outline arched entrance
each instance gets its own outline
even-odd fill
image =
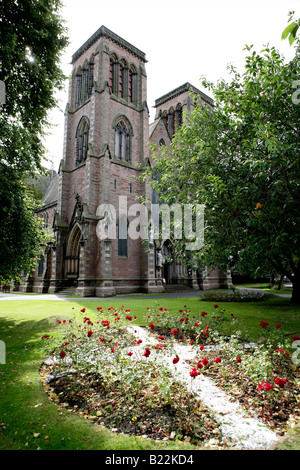
[[[75,224],[70,233],[68,239],[66,250],[66,254],[64,260],[64,268],[65,278],[68,282],[69,285],[76,285],[78,280],[79,272],[79,257],[81,234],[81,230],[78,224]]]

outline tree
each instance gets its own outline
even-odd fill
[[[33,172],[42,170],[41,163],[44,150],[41,138],[46,132],[48,125],[47,115],[50,109],[57,105],[54,93],[63,86],[64,75],[59,64],[60,55],[67,43],[63,22],[59,14],[61,0],[24,0],[20,2],[16,0],[2,0],[0,4],[0,79],[6,84],[6,103],[2,107],[0,117],[0,164],[8,165],[21,173],[25,171]]]
[[[299,77],[300,65],[298,48],[294,59],[286,65],[282,56],[273,48],[266,47],[259,55],[247,45],[248,55],[245,62],[245,72],[241,75],[233,66],[229,67],[232,80],[228,83],[223,80],[214,85],[203,78],[202,84],[214,94],[214,107],[199,103],[195,96],[195,109],[191,114],[185,115],[185,122],[174,136],[172,144],[172,157],[155,157],[155,168],[152,173],[160,173],[160,180],[153,179],[152,185],[167,202],[179,201],[183,204],[205,204],[205,246],[197,252],[198,263],[212,267],[239,269],[255,276],[267,269],[287,276],[293,283],[292,301],[300,303],[300,233],[299,229],[300,209],[300,182],[299,131],[300,105],[296,105],[292,98],[294,81]]]
[[[29,197],[25,185],[16,178],[16,174],[13,169],[0,165],[0,179],[1,183],[0,194],[1,203],[0,208],[1,232],[0,243],[0,284],[4,284],[12,282],[19,282],[20,278],[20,270],[28,274],[32,272],[36,264],[36,260],[42,252],[40,246],[47,243],[49,237],[41,219],[34,217],[35,201]]]
[[[5,84],[6,92],[5,104],[0,107],[0,205],[1,209],[0,240],[0,271],[1,281],[17,280],[17,272],[25,270],[28,275],[34,264],[31,262],[40,255],[40,243],[44,243],[44,234],[39,228],[38,220],[34,216],[31,203],[27,197],[24,183],[25,179],[43,172],[42,160],[44,152],[42,141],[48,126],[48,113],[56,104],[55,91],[63,86],[64,76],[59,64],[60,54],[67,44],[66,31],[59,12],[62,4],[60,0],[3,0],[0,3],[0,81]]]

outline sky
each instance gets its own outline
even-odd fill
[[[104,0],[63,0],[62,16],[68,29],[69,45],[61,57],[61,67],[66,75],[70,76],[72,69],[70,62],[73,53],[103,25],[145,53],[148,61],[146,65],[148,96],[147,102],[150,114],[150,123],[154,118],[154,105],[157,98],[187,82],[208,94],[201,84],[200,79],[203,75],[215,84],[219,79],[231,80],[227,68],[229,64],[234,65],[239,72],[243,71],[247,51],[243,50],[246,45],[253,45],[253,50],[259,53],[265,45],[274,46],[288,61],[294,56],[294,49],[289,45],[288,40],[282,41],[280,36],[288,23],[290,10],[295,12],[295,18],[300,18],[300,0]],[[64,113],[68,99],[68,83],[66,83],[64,91],[57,93],[59,108],[49,112],[49,120],[53,126],[51,131],[44,142],[49,160],[45,166],[57,171],[63,155]]]

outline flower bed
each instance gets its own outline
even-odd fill
[[[163,307],[146,309],[146,333],[151,335],[152,341],[146,343],[144,339],[137,339],[127,326],[134,327],[135,319],[127,309],[116,310],[111,307],[106,313],[99,307],[96,312],[97,320],[93,321],[85,315],[85,308],[81,312],[83,321],[79,324],[74,320],[58,320],[57,324],[61,331],[58,339],[43,337],[45,349],[51,360],[45,361],[41,369],[41,375],[45,388],[51,399],[91,420],[114,431],[156,439],[172,439],[200,445],[213,438],[226,447],[227,443],[221,441],[220,429],[211,412],[199,401],[190,388],[179,382],[171,369],[164,365],[164,357],[172,357],[173,366],[184,359],[175,352],[177,344],[193,346],[196,358],[188,363],[191,385],[201,373],[210,377],[234,399],[239,400],[250,414],[254,414],[280,434],[285,432],[292,417],[296,420],[300,417],[299,388],[299,368],[292,360],[292,344],[297,338],[286,339],[282,334],[280,325],[271,326],[262,321],[260,326],[263,333],[260,343],[246,348],[241,345],[242,334],[237,329],[232,336],[233,326],[238,326],[238,319],[215,305],[214,312],[191,315],[186,305],[178,312],[179,316],[173,316]]]
[[[264,291],[260,290],[251,289],[236,289],[232,290],[228,290],[224,291],[220,290],[214,291],[206,291],[201,293],[200,297],[202,301],[206,301],[229,302],[247,302],[262,301],[267,299],[267,295]]]

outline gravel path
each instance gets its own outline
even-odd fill
[[[269,448],[278,440],[278,436],[263,423],[256,418],[247,416],[247,414],[237,402],[232,402],[230,397],[222,390],[209,378],[202,374],[191,380],[190,373],[191,367],[186,361],[191,359],[195,359],[195,353],[191,346],[177,344],[175,348],[176,352],[181,360],[174,366],[172,362],[174,354],[166,355],[163,356],[163,362],[165,366],[169,367],[174,376],[192,390],[192,392],[198,396],[202,403],[212,411],[216,419],[220,424],[223,438],[234,443],[234,448],[247,450],[256,449],[265,450]],[[137,339],[142,339],[143,343],[139,346],[142,351],[148,344],[157,344],[157,340],[148,333],[144,328],[135,326],[127,329],[135,335]]]

